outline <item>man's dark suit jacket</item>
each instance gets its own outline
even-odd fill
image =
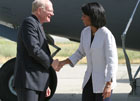
[[[32,16],[25,18],[21,26],[18,34],[17,49],[17,55],[15,67],[14,76],[14,81],[13,83],[15,88],[27,88],[33,90],[40,91],[44,91],[47,87],[48,86],[49,70],[51,64],[53,60],[50,55],[50,52],[45,34],[43,28],[42,30],[42,26],[38,20],[36,16],[32,15]]]

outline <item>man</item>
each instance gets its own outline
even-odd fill
[[[50,92],[51,92],[48,86],[49,80],[49,68],[53,68],[52,67],[55,69],[58,65],[58,60],[53,60],[50,55],[50,51],[49,49],[47,40],[44,32],[42,26],[42,24],[46,22],[50,22],[51,17],[54,15],[53,11],[53,7],[51,1],[47,0],[34,0],[32,4],[32,15],[24,19],[24,20],[21,26],[18,34],[17,47],[17,57],[15,66],[14,77],[14,86],[16,90],[17,94],[18,101],[44,101],[45,97],[46,96],[50,96]]]

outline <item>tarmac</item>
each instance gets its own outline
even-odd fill
[[[82,84],[84,75],[86,68],[86,64],[84,65],[79,65],[79,64],[74,67],[70,67],[69,65],[65,65],[58,73],[57,71],[57,75],[58,81],[56,91],[52,98],[51,97],[50,101],[81,101],[82,88]],[[126,65],[119,64],[117,74],[117,85],[115,89],[113,91],[112,97],[112,101],[128,101],[127,97],[131,90],[130,84],[129,82],[127,69]],[[131,65],[132,70],[132,74],[134,75],[136,71],[140,65],[140,64],[135,64]],[[140,101],[140,100],[129,100],[132,101]],[[137,77],[139,77],[140,79],[140,72]],[[139,98],[137,99],[140,99],[140,95]],[[2,66],[1,64],[0,67]]]
[[[86,65],[76,65],[74,68],[69,66],[70,65],[66,65],[59,71],[61,72],[57,72],[58,82],[56,91],[54,95],[51,99],[50,101],[81,101],[82,88],[82,84],[84,75],[86,69]],[[128,93],[130,93],[131,89],[128,77],[127,69],[126,65],[122,65],[120,64],[118,68],[117,75],[117,85],[115,89],[113,91],[112,97],[112,101],[127,101]],[[140,65],[138,64],[136,65],[132,65],[132,73],[134,76],[134,74]],[[138,77],[140,77],[140,73],[139,72]]]

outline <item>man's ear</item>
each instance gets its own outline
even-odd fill
[[[37,10],[37,12],[40,16],[41,15],[42,9],[40,6]]]

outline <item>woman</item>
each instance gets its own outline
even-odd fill
[[[97,3],[98,2],[94,2],[92,3],[88,3],[83,6],[82,7],[81,9],[83,13],[82,18],[82,20],[84,24],[86,27],[82,30],[81,35],[80,43],[79,47],[75,53],[72,56],[65,60],[62,61],[61,60],[59,65],[60,67],[59,69],[65,65],[65,64],[69,64],[72,66],[73,66],[81,59],[85,56],[86,56],[87,60],[87,69],[85,73],[83,85],[82,101],[111,101],[110,96],[111,98],[112,91],[114,88],[116,84],[116,73],[118,64],[118,60],[116,44],[114,37],[110,31],[106,26],[105,28],[106,22],[105,11],[101,4]]]

